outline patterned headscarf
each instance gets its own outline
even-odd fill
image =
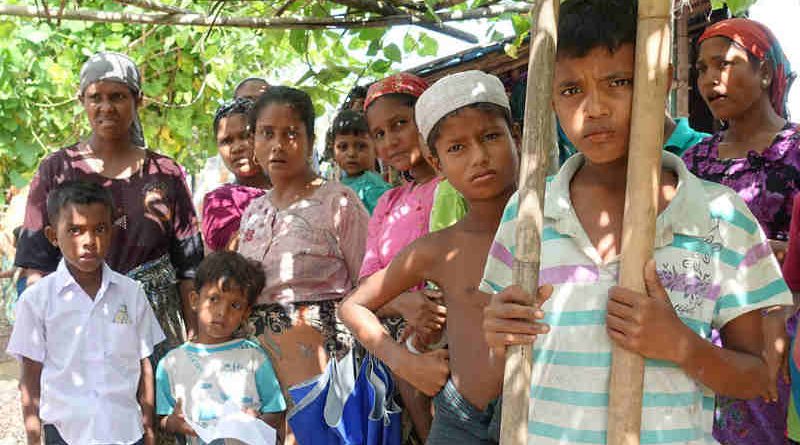
[[[99,52],[89,58],[80,71],[80,80],[79,93],[81,97],[89,85],[98,81],[104,80],[120,82],[128,86],[136,98],[141,97],[141,76],[135,63],[127,55],[113,52]],[[134,118],[129,131],[131,138],[131,143],[137,146],[146,147],[142,127],[137,112],[134,112]]]
[[[770,30],[764,25],[754,20],[739,18],[734,18],[718,22],[707,28],[698,40],[698,45],[711,37],[725,37],[739,45],[759,60],[763,62],[768,61],[773,69],[773,76],[770,88],[770,100],[773,107],[780,116],[787,118],[786,104],[789,90],[795,77],[790,64],[783,51],[778,41]]]
[[[406,73],[400,73],[385,78],[371,85],[368,90],[366,98],[364,102],[364,112],[368,109],[369,105],[382,96],[389,94],[406,94],[414,97],[418,97],[430,86],[425,80],[415,75]]]

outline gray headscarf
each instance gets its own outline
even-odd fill
[[[124,54],[112,52],[99,52],[89,58],[80,71],[80,95],[83,96],[86,88],[92,83],[103,80],[107,80],[119,82],[128,86],[136,97],[141,96],[141,76],[137,67],[133,60]],[[133,121],[130,128],[131,143],[137,146],[146,147],[143,131],[138,115],[135,111]]]

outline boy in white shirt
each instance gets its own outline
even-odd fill
[[[153,414],[154,400],[153,373],[149,358],[155,345],[165,338],[140,285],[135,281],[111,270],[103,260],[110,246],[114,206],[110,193],[99,184],[82,181],[67,181],[49,193],[47,204],[50,225],[44,230],[48,239],[61,250],[63,257],[56,271],[29,288],[21,296],[16,311],[16,322],[6,352],[21,361],[22,374],[20,388],[28,444],[40,444],[43,429],[46,444],[155,444]]]

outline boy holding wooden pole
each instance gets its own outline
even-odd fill
[[[702,181],[687,171],[680,159],[669,153],[663,153],[653,259],[642,266],[647,293],[617,287],[626,185],[633,85],[636,12],[632,1],[568,0],[561,5],[552,104],[566,134],[581,153],[570,159],[548,185],[545,199],[540,276],[540,304],[531,308],[532,297],[511,283],[518,198],[510,199],[489,256],[480,290],[494,294],[484,313],[485,337],[496,358],[503,361],[507,345],[528,344],[541,335],[534,348],[527,441],[538,444],[607,443],[607,432],[611,354],[614,343],[646,358],[641,418],[641,443],[712,444],[713,392],[744,399],[766,395],[769,381],[762,353],[760,308],[791,303],[791,296],[755,219],[735,193],[722,186]],[[725,348],[715,347],[709,340],[712,326],[720,330]]]

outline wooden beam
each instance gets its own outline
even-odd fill
[[[689,51],[690,43],[688,28],[689,11],[687,7],[682,7],[676,19],[676,55],[677,61],[675,78],[677,82],[676,107],[676,115],[679,117],[689,117],[690,69]]]
[[[537,78],[527,82],[527,86],[518,197],[519,205],[515,234],[516,244],[512,273],[512,282],[521,286],[523,290],[533,295],[537,294],[539,282],[541,240],[544,221],[543,208],[545,189],[545,180],[549,155],[555,143],[556,124],[551,104],[553,75],[555,68],[559,0],[537,0],[531,8],[530,66],[537,67]],[[505,364],[502,403],[500,445],[523,445],[527,443],[530,394],[533,361],[533,345],[520,345],[509,348]]]
[[[65,20],[116,23],[160,24],[176,26],[203,26],[286,29],[317,29],[322,28],[341,29],[430,24],[435,25],[435,21],[422,19],[409,15],[400,15],[364,18],[342,17],[332,17],[266,18],[221,16],[216,18],[197,13],[190,14],[109,12],[85,9],[66,10],[59,16],[49,12],[45,12],[31,6],[0,4],[0,16],[11,16],[43,19],[58,18]],[[528,10],[528,6],[512,5],[496,5],[472,10],[440,13],[439,18],[445,22],[469,20],[494,17],[507,13],[522,13]]]
[[[623,224],[619,286],[639,292],[646,293],[642,266],[653,256],[655,232],[655,223],[658,211],[658,197],[660,186],[664,120],[671,46],[670,27],[672,0],[639,0],[631,127],[629,142],[625,206]],[[644,367],[644,358],[615,344],[612,350],[612,359],[608,416],[608,445],[638,445],[640,440]]]

